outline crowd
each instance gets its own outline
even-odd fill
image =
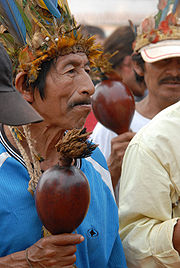
[[[109,37],[105,37],[102,30],[88,25],[80,28],[70,11],[67,1],[12,1],[11,8],[6,0],[0,3],[1,23],[0,50],[0,169],[0,217],[1,221],[0,236],[0,267],[35,267],[122,268],[180,268],[180,155],[179,151],[180,109],[180,0],[159,0],[157,13],[145,19],[137,26],[118,27]],[[45,230],[36,210],[35,199],[36,187],[43,172],[60,163],[56,148],[71,129],[82,129],[85,125],[92,133],[87,144],[89,148],[95,143],[99,145],[85,157],[75,158],[71,163],[84,173],[89,183],[91,198],[87,214],[81,224],[71,233],[67,233],[52,235]],[[91,98],[95,91],[96,82],[92,70],[101,70],[98,58],[102,59],[105,66],[109,61],[117,79],[123,83],[132,91],[135,101],[135,112],[128,132],[118,135],[95,120],[91,105]],[[101,45],[93,35],[94,30],[102,36]],[[111,58],[102,58],[105,53],[114,54]]]

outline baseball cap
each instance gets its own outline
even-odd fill
[[[163,1],[159,0],[157,14],[147,17],[143,20],[138,27],[134,27],[135,31],[136,37],[135,41],[133,45],[134,53],[140,53],[145,62],[151,63],[165,59],[175,57],[180,57],[180,1],[175,0],[167,1]]]
[[[13,79],[12,70],[12,66],[11,61],[5,49],[1,43],[0,44],[0,121],[1,123],[13,126],[23,125],[31,123],[41,122],[43,119],[32,107],[28,102],[24,100],[20,94],[13,85],[12,83]]]
[[[150,44],[140,49],[139,52],[140,52],[142,57],[145,62],[151,63],[165,59],[175,57],[180,57],[180,40],[163,40],[165,41],[161,41],[154,44]]]

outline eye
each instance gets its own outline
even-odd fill
[[[67,73],[73,74],[75,71],[74,67],[73,69],[68,70]]]
[[[85,66],[85,70],[89,75],[90,71],[90,67],[88,65],[86,68]]]

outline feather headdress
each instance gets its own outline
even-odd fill
[[[27,72],[28,78],[30,83],[35,81],[37,79],[41,64],[45,61],[55,58],[61,55],[65,55],[70,53],[85,52],[92,66],[94,67],[96,60],[102,53],[102,46],[95,44],[95,37],[82,36],[81,27],[77,26],[76,22],[71,14],[67,1],[68,0],[0,0],[0,40],[4,45],[13,62],[14,70],[22,70]]]
[[[136,39],[134,43],[134,51],[138,51],[143,47],[150,44],[151,43],[156,43],[160,41],[169,40],[180,40],[180,0],[159,0],[158,8],[158,12],[155,16],[151,16],[147,18],[146,17],[137,29],[136,35]]]

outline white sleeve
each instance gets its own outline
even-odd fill
[[[90,138],[95,144],[99,144],[99,148],[103,154],[106,160],[107,160],[111,152],[111,139],[117,136],[117,134],[105,127],[100,123],[98,122],[96,125]]]
[[[171,268],[180,268],[180,258],[178,253],[173,247],[172,239],[174,227],[178,218],[172,216],[173,212],[172,204],[178,197],[175,188],[170,179],[170,174],[155,154],[147,149],[142,147],[138,143],[128,147],[124,157],[120,185],[119,204],[120,234],[127,260],[128,268],[158,268],[162,267]],[[178,202],[176,209],[178,216],[180,209],[180,205]]]

